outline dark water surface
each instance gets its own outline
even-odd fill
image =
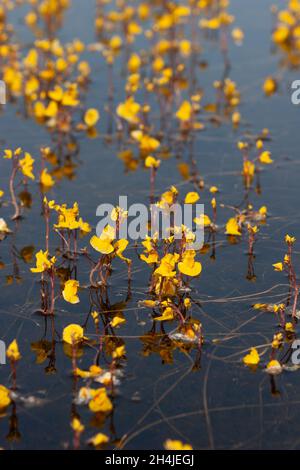
[[[216,258],[211,259],[211,250],[201,256],[203,271],[201,277],[193,282],[193,298],[202,304],[193,306],[193,316],[203,323],[205,340],[199,370],[193,369],[194,355],[175,350],[172,364],[164,363],[159,353],[144,355],[141,338],[153,327],[149,311],[138,307],[138,301],[145,299],[149,273],[148,267],[137,262],[133,269],[132,296],[123,310],[128,322],[117,332],[126,342],[127,357],[119,396],[115,398],[113,415],[106,420],[101,430],[93,425],[91,413],[84,406],[78,411],[86,427],[86,438],[102,430],[116,440],[129,433],[126,449],[160,449],[168,437],[191,443],[194,448],[259,449],[300,448],[300,372],[286,372],[273,379],[260,369],[253,373],[240,360],[251,346],[269,343],[276,329],[276,321],[273,315],[252,310],[254,302],[278,302],[286,297],[288,287],[284,277],[273,271],[272,265],[286,253],[283,238],[288,232],[300,239],[298,202],[300,173],[299,156],[300,110],[291,104],[288,87],[291,80],[299,77],[296,72],[286,74],[279,93],[269,99],[264,97],[261,89],[265,76],[277,74],[279,57],[271,53],[271,5],[278,2],[267,0],[232,0],[230,11],[236,16],[236,23],[246,32],[243,47],[230,46],[231,78],[237,83],[242,95],[241,111],[245,129],[255,134],[265,127],[270,128],[272,139],[270,146],[275,164],[261,174],[261,195],[251,194],[251,203],[257,208],[265,204],[271,216],[261,231],[256,248],[255,268],[256,282],[247,280],[246,244],[230,245],[223,234],[217,235]],[[33,203],[15,233],[0,244],[0,260],[6,265],[0,272],[0,337],[8,343],[17,337],[22,355],[18,370],[18,387],[23,397],[34,396],[40,400],[39,404],[18,401],[16,407],[20,441],[8,440],[10,411],[0,421],[0,447],[19,449],[53,449],[71,447],[72,382],[70,358],[65,355],[62,344],[58,341],[55,348],[56,374],[47,374],[45,370],[50,360],[38,365],[31,344],[44,338],[45,320],[34,312],[39,306],[39,284],[23,260],[15,256],[14,251],[33,244],[37,252],[44,244],[44,229],[39,193],[33,189]],[[97,220],[95,215],[96,207],[102,202],[117,203],[119,194],[128,195],[131,202],[148,202],[149,173],[142,169],[125,174],[122,162],[117,158],[118,144],[107,144],[101,135],[95,139],[81,139],[76,180],[59,182],[50,194],[57,202],[79,203],[81,215],[95,227]],[[194,157],[207,185],[216,184],[221,190],[221,201],[238,206],[242,202],[244,193],[242,178],[238,176],[241,166],[241,157],[235,144],[242,134],[242,128],[234,132],[230,123],[218,128],[211,126],[197,137],[194,147]],[[8,104],[0,117],[1,149],[20,145],[34,155],[42,145],[49,145],[49,134],[33,121],[16,115],[16,106]],[[62,42],[77,37],[86,43],[95,42],[93,26],[95,8],[93,0],[73,0],[59,35]],[[86,55],[92,67],[92,82],[86,104],[100,108],[100,133],[106,133],[108,117],[104,110],[107,99],[107,71],[100,56],[89,51]],[[55,327],[59,333],[67,323],[84,323],[89,310],[88,292],[81,292],[79,305],[73,306],[58,300]],[[202,87],[211,89],[211,82],[222,77],[223,61],[215,44],[206,43],[203,54],[210,66],[203,73]],[[171,158],[162,165],[157,178],[158,189],[162,191],[173,183],[184,193],[192,189],[190,184],[182,182]],[[127,293],[127,272],[121,263],[111,281],[109,292],[111,304],[125,300]],[[26,44],[32,40],[22,22],[24,7],[11,13],[11,21]],[[115,73],[115,105],[124,99],[124,79]],[[9,164],[0,159],[0,188],[7,190]],[[92,363],[95,352],[90,348],[78,362],[83,370]],[[10,369],[8,365],[0,367],[0,383],[9,386]],[[21,282],[7,285],[7,278],[17,267]],[[9,221],[11,207],[1,207],[0,215]],[[89,321],[85,335],[93,337],[93,325]],[[224,224],[231,212],[224,209],[220,215]],[[207,192],[201,199],[209,207],[210,196]],[[218,345],[212,341],[217,338],[227,338]],[[84,264],[79,270],[83,276],[88,267]],[[45,337],[50,338],[50,321]],[[51,240],[53,250],[58,240]]]

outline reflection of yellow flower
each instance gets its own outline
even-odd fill
[[[167,307],[163,312],[163,314],[161,316],[155,317],[155,321],[170,321],[174,320],[174,313],[172,308],[171,307]]]
[[[89,407],[91,411],[96,413],[100,412],[104,413],[108,413],[112,410],[113,406],[111,401],[108,396],[106,391],[104,387],[99,389],[100,390],[94,391],[92,400],[89,403]]]
[[[94,447],[98,447],[109,442],[109,437],[102,433],[99,433],[97,434],[91,438],[88,442],[94,446]]]
[[[193,450],[192,446],[189,444],[185,444],[181,442],[183,441],[178,440],[174,440],[168,439],[164,444],[165,449],[168,450]]]
[[[85,428],[84,426],[78,418],[74,418],[71,423],[71,426],[74,431],[78,433],[82,433],[83,432]]]
[[[0,410],[4,409],[10,405],[11,401],[10,396],[10,392],[5,386],[1,385],[0,386]]]
[[[68,344],[72,345],[81,342],[84,338],[84,333],[83,328],[79,325],[75,324],[71,324],[64,328],[63,333],[63,341]]]
[[[21,359],[21,353],[20,355],[18,344],[16,339],[14,339],[8,347],[6,354],[8,358],[9,359],[15,362]]]
[[[62,292],[64,300],[70,303],[75,304],[79,303],[79,298],[77,295],[78,288],[79,286],[79,282],[75,280],[67,280],[65,284],[63,292]]]

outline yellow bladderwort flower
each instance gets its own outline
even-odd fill
[[[228,235],[237,236],[241,236],[240,226],[235,218],[230,218],[227,223],[226,226],[226,230],[225,234]]]
[[[285,237],[285,242],[290,245],[293,245],[295,243],[296,239],[296,238],[287,234]]]
[[[202,266],[200,262],[196,262],[195,260],[196,252],[192,250],[189,250],[185,251],[182,257],[182,261],[178,263],[178,268],[181,273],[188,276],[194,277],[200,275],[200,274],[202,270]]]
[[[95,447],[99,447],[109,442],[109,437],[106,435],[102,433],[99,433],[89,439],[88,443],[94,446]]]
[[[271,374],[272,375],[277,375],[281,373],[283,369],[279,361],[275,359],[273,359],[267,364],[267,368],[266,369],[267,373]]]
[[[76,304],[80,301],[78,296],[77,294],[79,286],[79,282],[76,280],[69,280],[65,283],[63,292],[62,292],[64,300],[72,304]]]
[[[26,152],[24,158],[19,160],[19,164],[22,172],[24,175],[24,176],[28,177],[33,180],[35,179],[35,177],[33,173],[33,165],[35,160],[34,160],[28,152]]]
[[[156,158],[152,156],[147,156],[145,160],[145,167],[148,168],[152,168],[156,169],[159,168],[160,164],[161,164],[161,160],[157,159]]]
[[[94,236],[91,238],[90,243],[93,248],[97,251],[103,254],[109,254],[113,252],[114,251],[114,247],[112,243],[115,238],[115,232],[114,228],[108,225],[107,225],[103,231],[100,237]]]
[[[0,410],[3,410],[9,406],[11,402],[10,393],[9,389],[2,385],[0,385]]]
[[[294,326],[292,322],[287,322],[285,325],[285,331],[292,333],[296,331],[295,330]]]
[[[48,251],[43,252],[41,249],[36,255],[36,266],[35,268],[31,268],[31,272],[36,273],[41,273],[45,271],[50,270],[54,265],[56,261],[56,257],[52,257],[50,260]]]
[[[184,101],[181,105],[176,114],[177,119],[178,119],[183,122],[187,122],[190,121],[193,113],[193,108],[190,102],[188,101]]]
[[[108,396],[105,388],[101,388],[98,390],[93,391],[93,396],[89,403],[89,408],[92,412],[97,413],[108,413],[112,411],[113,407],[112,403],[109,397]]]
[[[55,184],[55,182],[53,178],[48,172],[47,168],[44,168],[42,172],[40,177],[40,181],[41,185],[47,188],[50,188],[54,186]]]
[[[179,255],[177,254],[173,254],[175,255],[168,253],[170,254],[165,255],[161,260],[160,265],[155,271],[154,273],[159,275],[163,277],[174,277],[176,276],[176,272],[175,267],[179,259]]]
[[[120,257],[119,258],[127,263],[131,263],[131,261],[130,259],[123,256],[123,253],[127,247],[129,243],[128,240],[124,239],[119,239],[121,240],[117,240],[114,246],[114,249],[116,256]]]
[[[185,204],[193,204],[199,201],[200,197],[198,193],[196,192],[190,192],[186,195],[185,200]]]
[[[165,449],[168,450],[173,451],[180,450],[193,450],[193,447],[189,444],[184,444],[182,441],[178,440],[174,440],[168,439],[164,444]]]
[[[140,68],[142,63],[139,55],[135,53],[134,53],[132,54],[131,54],[130,58],[129,58],[127,66],[130,73],[136,73]]]
[[[197,225],[206,227],[211,225],[211,219],[205,214],[200,214],[200,216],[195,218],[194,221]]]
[[[157,150],[160,145],[160,142],[156,139],[144,133],[140,130],[136,130],[131,132],[131,137],[132,135],[133,139],[139,142],[140,148],[141,151],[147,153]]]
[[[18,344],[16,339],[14,339],[10,344],[7,349],[6,354],[7,358],[11,361],[16,362],[20,360],[21,358],[21,353],[20,355]]]
[[[258,352],[256,348],[251,348],[250,353],[247,354],[243,359],[244,364],[248,366],[255,366],[260,363],[260,358]]]
[[[120,104],[117,108],[117,115],[127,121],[131,123],[136,124],[140,121],[139,120],[138,114],[141,108],[140,104],[134,101],[134,97],[129,97],[125,102]]]
[[[87,127],[91,128],[95,126],[99,120],[100,118],[100,116],[98,110],[93,108],[91,108],[87,110],[84,116],[84,121]]]
[[[71,324],[64,328],[63,333],[63,341],[68,344],[73,345],[80,343],[84,340],[84,331],[82,327],[80,325],[76,324]]]
[[[276,80],[272,77],[271,76],[266,78],[264,83],[263,86],[263,90],[266,96],[270,96],[274,94],[277,90],[277,84]]]
[[[265,151],[260,154],[259,159],[262,164],[272,164],[273,162],[273,160],[271,158],[271,153],[269,151]]]
[[[272,265],[273,266],[275,271],[283,271],[284,267],[282,262],[279,262]]]

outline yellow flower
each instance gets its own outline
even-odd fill
[[[104,413],[108,413],[112,411],[113,407],[112,403],[108,396],[106,391],[105,388],[101,388],[98,390],[94,391],[93,396],[89,403],[89,408],[92,412],[96,413],[100,412]]]
[[[4,195],[4,191],[2,190],[0,190],[0,197],[1,199]]]
[[[293,324],[294,323],[288,322],[285,325],[285,330],[288,332],[294,332],[295,330]]]
[[[291,245],[295,243],[296,239],[296,238],[291,236],[287,234],[285,237],[285,241],[286,243]]]
[[[239,225],[236,220],[235,218],[230,218],[227,223],[226,226],[226,230],[225,234],[230,235],[237,236],[241,236],[241,233]]]
[[[120,104],[117,108],[117,115],[122,118],[131,123],[136,124],[139,122],[138,114],[140,110],[140,106],[139,104],[135,102],[133,97],[129,97],[125,102]]]
[[[122,346],[118,346],[114,351],[112,355],[113,359],[117,359],[123,357],[126,353],[125,347],[123,344]]]
[[[274,359],[275,360],[271,360],[267,365],[267,367],[266,369],[269,374],[276,375],[280,374],[282,371],[282,367],[279,361]]]
[[[127,69],[131,72],[129,73],[134,73],[138,71],[141,65],[141,60],[138,54],[134,53],[130,56],[127,66],[129,68]]]
[[[9,360],[13,361],[15,362],[20,360],[21,359],[21,355],[19,351],[18,344],[16,339],[14,339],[10,344],[7,349],[6,354]]]
[[[49,188],[53,186],[54,186],[55,182],[52,176],[49,174],[47,169],[45,167],[42,172],[40,178],[40,182],[42,185],[43,186]]]
[[[182,261],[178,263],[178,268],[181,273],[185,275],[193,277],[197,276],[201,273],[202,269],[202,266],[200,262],[196,262],[195,260],[196,252],[192,250],[188,250],[184,252],[183,256]]]
[[[192,106],[189,101],[184,101],[181,105],[176,114],[176,116],[180,121],[185,122],[190,121],[192,116],[193,109]]]
[[[160,316],[154,318],[155,321],[170,321],[174,320],[174,313],[172,308],[170,307],[166,307],[168,308],[164,309],[163,314]]]
[[[11,403],[10,392],[5,386],[1,385],[0,386],[0,410],[2,410],[8,407],[10,404]]]
[[[206,214],[201,214],[200,216],[194,219],[194,222],[198,225],[206,227],[211,225],[211,221],[209,217],[210,216],[204,215]]]
[[[141,151],[149,153],[156,150],[160,145],[160,142],[156,139],[155,138],[143,133],[142,131],[138,130],[131,132],[131,135],[134,139],[135,140],[139,142]]]
[[[266,95],[266,96],[270,96],[276,92],[277,88],[277,84],[276,80],[272,77],[271,76],[266,78],[264,83],[263,86],[263,90]]]
[[[74,431],[78,433],[82,433],[83,432],[85,428],[82,424],[78,418],[74,418],[71,423],[71,426]]]
[[[242,44],[244,37],[244,32],[239,28],[234,28],[231,33],[231,35],[235,43],[239,45]]]
[[[210,192],[213,194],[220,192],[219,191],[218,187],[216,186],[211,186],[210,188]]]
[[[35,160],[34,160],[28,152],[26,152],[24,157],[22,160],[21,158],[19,162],[21,169],[22,173],[27,177],[28,177],[33,180],[35,179],[34,175],[33,174],[33,164]]]
[[[190,192],[186,195],[185,200],[185,204],[193,204],[197,202],[200,198],[199,194],[196,192]]]
[[[0,218],[0,233],[7,233],[5,234],[11,233],[11,230],[9,229],[7,224],[3,218]]]
[[[114,247],[112,244],[113,239],[114,241],[115,236],[115,232],[113,228],[113,227],[109,226],[106,226],[102,233],[100,237],[94,236],[91,238],[90,243],[93,248],[97,251],[103,254],[109,254],[113,252],[114,251]]]
[[[145,164],[146,168],[155,168],[155,169],[159,168],[161,161],[151,156],[148,156],[145,161]]]
[[[172,451],[179,450],[193,450],[192,446],[189,444],[184,444],[182,441],[178,440],[174,440],[168,439],[164,444],[165,449],[168,450]]]
[[[277,272],[283,271],[284,267],[283,268],[283,263],[281,262],[279,262],[272,265],[273,266],[275,271],[279,271]]]
[[[101,237],[93,236],[90,241],[91,246],[97,251],[103,254],[109,254],[113,252],[114,250],[114,248],[112,244],[111,245],[111,240],[107,238],[108,239],[101,239]]]
[[[265,151],[261,153],[259,157],[260,162],[264,164],[269,164],[273,163],[273,160],[271,158],[271,153],[269,151]]]
[[[82,342],[84,338],[84,331],[82,327],[80,325],[76,324],[71,324],[64,328],[63,333],[63,341],[66,343],[71,345]]]
[[[160,276],[167,277],[173,277],[176,275],[175,266],[179,258],[179,254],[166,254],[161,260],[160,266],[155,270],[155,274],[159,274]]]
[[[56,261],[56,257],[52,257],[49,261],[48,256],[48,251],[43,252],[41,249],[36,255],[36,266],[35,268],[31,268],[31,272],[36,273],[41,273],[48,270],[52,268]]]
[[[79,298],[77,295],[78,288],[79,286],[79,282],[75,280],[67,280],[65,284],[63,292],[62,292],[64,300],[72,304],[76,304],[79,303]]]
[[[244,364],[248,366],[253,366],[257,365],[260,361],[260,358],[258,352],[256,348],[251,348],[251,350],[243,359]]]
[[[87,110],[84,116],[84,121],[87,126],[87,127],[91,128],[95,126],[99,120],[100,116],[98,110],[93,108],[91,108]]]
[[[94,447],[98,447],[109,442],[109,437],[102,433],[98,433],[90,439],[89,440],[88,442],[94,446]]]

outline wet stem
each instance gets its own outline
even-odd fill
[[[9,186],[12,204],[13,204],[15,211],[14,215],[12,216],[12,220],[17,220],[20,216],[20,208],[17,202],[17,201],[14,189],[14,183],[18,170],[18,161],[16,157],[14,157],[13,162],[13,167],[9,183]]]

